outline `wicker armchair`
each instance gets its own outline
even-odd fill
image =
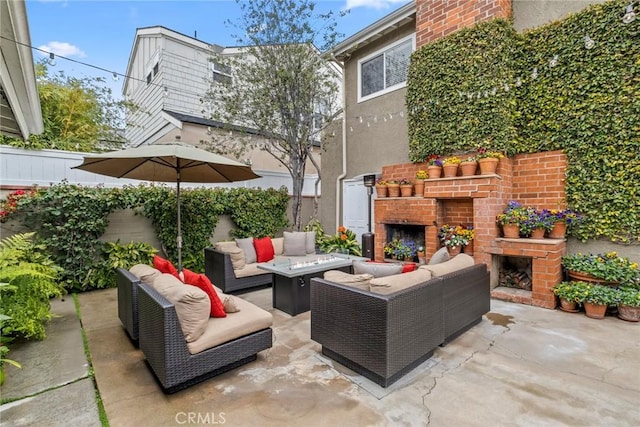
[[[117,268],[116,272],[117,282],[118,314],[120,320],[128,335],[137,347],[138,341],[138,287],[141,282],[139,278],[132,274],[128,270],[121,268]]]

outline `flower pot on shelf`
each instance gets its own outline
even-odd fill
[[[553,227],[550,231],[549,234],[549,238],[558,239],[564,239],[566,235],[567,224],[564,221],[560,221],[555,223]]]
[[[468,255],[473,256],[474,252],[474,244],[473,240],[470,240],[462,249],[464,253]]]
[[[474,161],[475,162],[462,162],[460,165],[460,169],[462,176],[472,176],[476,174],[477,166],[478,168],[478,163]]]
[[[499,161],[499,159],[495,158],[488,157],[477,160],[480,168],[480,174],[482,175],[495,174],[496,172]]]
[[[414,192],[416,197],[424,197],[424,189],[425,185],[424,180],[420,179],[417,179],[414,184]]]
[[[458,168],[459,164],[446,164],[441,168],[443,168],[444,176],[445,178],[456,177],[457,175]]]
[[[564,298],[560,298],[560,308],[562,311],[575,313],[579,311],[578,306],[578,304],[574,301],[570,301]]]
[[[519,238],[520,232],[520,228],[519,224],[513,224],[509,223],[511,224],[503,224],[502,226],[503,234],[505,238]]]
[[[531,233],[530,238],[537,239],[543,239],[546,231],[544,228],[539,228],[541,227],[537,228],[534,228]]]
[[[398,184],[387,184],[388,196],[391,197],[399,197],[400,195],[400,185]]]
[[[385,185],[377,185],[375,186],[376,190],[376,194],[378,198],[386,198],[388,193],[387,190],[387,186]]]
[[[402,184],[404,185],[400,185],[401,198],[402,197],[411,197],[412,195],[413,189],[413,185],[411,184]]]
[[[442,171],[442,166],[432,165],[431,165],[427,167],[428,177],[428,179],[437,179],[441,177]]]
[[[447,252],[448,252],[450,257],[453,257],[461,253],[461,249],[463,248],[459,245],[455,246],[447,246]]]
[[[607,304],[599,304],[591,303],[584,301],[585,312],[586,316],[591,318],[598,319],[603,319],[605,316],[607,308]]]
[[[623,304],[619,303],[617,307],[618,309],[618,317],[623,320],[634,322],[640,322],[640,307],[630,306]]]

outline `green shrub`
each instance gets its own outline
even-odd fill
[[[93,288],[99,289],[112,287],[116,287],[116,269],[120,267],[128,270],[128,269],[137,264],[143,264],[152,265],[153,257],[158,251],[150,245],[146,243],[134,242],[122,245],[118,242],[105,242],[102,248],[102,261],[91,271],[88,283]]]

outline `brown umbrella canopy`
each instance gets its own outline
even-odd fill
[[[225,183],[260,178],[246,165],[186,144],[174,143],[170,144],[158,144],[88,156],[85,157],[82,164],[73,168],[113,177],[162,182],[177,182],[177,218],[178,234],[177,238],[178,258],[178,271],[182,270],[181,258],[182,238],[181,233],[180,200],[180,182]]]

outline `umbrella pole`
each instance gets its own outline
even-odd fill
[[[177,181],[177,240],[178,262],[178,273],[182,272],[182,264],[181,257],[182,247],[181,224],[181,210],[180,187],[180,163],[179,165],[180,160],[178,158]]]

